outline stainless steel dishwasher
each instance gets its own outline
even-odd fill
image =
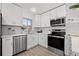
[[[22,35],[18,36],[14,36],[13,39],[13,55],[17,55],[16,54],[25,50],[26,50],[27,40],[26,35]]]

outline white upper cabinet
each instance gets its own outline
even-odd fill
[[[22,25],[21,21],[22,23],[22,8],[19,7],[15,5],[11,4],[6,4],[6,3],[2,5],[2,13],[3,17],[2,24],[5,25],[16,25],[21,26]]]
[[[65,17],[66,15],[66,6],[64,5],[62,6],[61,6],[57,8],[50,11],[51,17],[51,19],[55,19],[61,17]]]
[[[56,10],[51,10],[50,13],[50,19],[55,19],[57,16],[57,10],[55,9]]]
[[[50,13],[48,12],[49,13],[45,13],[41,15],[36,15],[33,23],[34,27],[50,27]]]
[[[57,8],[56,9],[57,18],[62,17],[66,17],[66,5],[62,5],[64,6],[61,6]]]
[[[33,26],[36,27],[40,27],[40,21],[41,23],[40,15],[35,15],[35,19],[33,21]]]
[[[66,17],[66,5],[62,5],[64,6],[61,6],[57,8],[45,13],[40,15],[36,15],[34,23],[35,27],[50,27],[50,20],[53,19],[59,18],[62,17]]]
[[[50,27],[50,13],[48,12],[41,15],[41,27]]]

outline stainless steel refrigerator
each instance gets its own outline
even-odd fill
[[[2,37],[1,39],[2,33],[2,14],[0,12],[0,57],[2,54]]]

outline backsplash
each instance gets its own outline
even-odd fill
[[[39,27],[35,28],[36,33],[37,32],[41,30],[43,34],[50,34],[51,32],[51,28],[47,27]]]
[[[32,28],[28,30],[27,26],[25,29],[23,29],[19,26],[15,26],[7,25],[3,25],[2,28],[2,34],[5,35],[18,34],[22,34],[35,33],[39,33],[37,32],[41,30],[43,34],[50,34],[52,30],[52,28],[50,27],[40,27]],[[32,29],[32,30],[31,31],[31,29]],[[29,32],[29,30],[30,30],[30,31]]]
[[[18,34],[24,34],[22,33],[27,34],[28,32],[27,28],[23,30],[21,27],[17,26],[4,25],[2,27],[2,34],[5,35]]]

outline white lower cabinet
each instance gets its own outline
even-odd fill
[[[47,38],[47,34],[29,34],[27,37],[27,50],[39,44],[40,45],[47,48],[48,47],[48,43],[46,42],[48,42]]]
[[[13,54],[13,44],[12,46],[13,43],[12,38],[9,34],[9,36],[2,36],[2,56],[12,56]]]
[[[40,33],[39,38],[39,45],[40,45],[46,48],[48,47],[48,42],[47,35],[45,34],[41,35]]]
[[[26,50],[26,44],[25,46],[27,37],[26,35],[3,35],[2,38],[3,39],[2,42],[2,56],[11,56],[16,54],[22,51]]]
[[[34,46],[38,45],[38,35],[35,34],[33,37],[34,42],[33,40],[34,45],[33,43]]]
[[[29,35],[27,37],[27,50],[31,48],[33,43],[32,41],[32,37],[33,36]]]
[[[27,50],[37,45],[38,43],[38,38],[37,40],[36,35],[32,34],[34,35],[30,34],[27,36]]]

